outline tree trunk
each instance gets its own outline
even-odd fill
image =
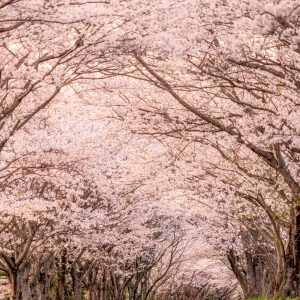
[[[247,271],[248,291],[248,297],[255,297],[259,296],[263,294],[263,291],[259,289],[258,283],[261,282],[262,278],[261,274],[258,271],[258,265],[259,261],[257,257],[255,255],[254,257],[248,252],[245,253],[247,267]]]
[[[18,270],[11,270],[9,275],[10,287],[11,290],[10,297],[11,300],[22,300],[22,296],[20,283]]]
[[[280,295],[293,297],[300,296],[300,206],[298,205],[292,210],[291,217],[291,222],[289,234],[289,241],[286,255],[287,265],[287,269],[285,273],[285,277],[283,281],[282,289],[279,291]]]
[[[22,267],[21,265],[21,269],[18,270],[19,274],[19,282],[22,296],[22,300],[30,300],[31,298],[31,289],[29,281],[30,275],[30,263],[26,262]]]
[[[233,249],[230,249],[227,254],[227,258],[230,264],[231,269],[235,277],[238,281],[242,289],[244,295],[246,296],[248,292],[248,288],[246,274],[245,270],[241,267],[239,262],[239,258],[235,253]]]
[[[89,287],[89,298],[87,299],[92,300],[96,300],[96,287],[94,283],[91,283]]]
[[[67,260],[67,253],[65,249],[64,250],[61,257],[61,263],[62,264],[58,263],[58,280],[57,284],[58,284],[57,288],[57,292],[56,299],[59,300],[64,300],[65,296],[65,286],[66,282]]]
[[[88,276],[88,280],[89,296],[88,300],[96,300],[97,298],[97,286],[96,288],[97,280],[98,268],[91,268],[89,271]]]
[[[272,297],[274,292],[274,287],[272,290],[272,295],[268,295],[268,291],[264,290],[264,288],[269,286],[269,282],[264,285],[263,282],[264,278],[269,280],[274,280],[267,275],[273,270],[265,268],[264,261],[254,254],[248,253],[250,252],[245,252],[245,265],[244,267],[241,265],[239,256],[236,255],[232,249],[228,253],[228,259],[230,263],[231,268],[241,287],[244,295],[246,299],[259,296],[263,296]],[[273,281],[271,283],[273,287]]]
[[[73,290],[74,300],[81,300],[81,281],[76,271],[74,272],[72,272],[73,288]]]
[[[43,300],[47,298],[42,298],[42,294],[41,293],[39,284],[36,282],[32,284],[32,289],[31,287],[32,293],[32,300]]]
[[[35,300],[47,300],[48,298],[49,288],[50,282],[50,278],[49,274],[45,274],[44,272],[39,272],[38,276],[38,280],[35,280],[31,285],[32,294],[32,299]]]

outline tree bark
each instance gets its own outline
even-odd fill
[[[9,279],[11,288],[10,299],[13,300],[22,300],[22,296],[20,284],[19,275],[18,270],[10,270]]]
[[[67,252],[65,248],[64,250],[61,257],[61,261],[62,262],[58,263],[58,277],[57,281],[58,286],[57,287],[57,291],[56,296],[57,300],[64,300],[65,296],[65,287],[66,281],[67,263]]]
[[[293,211],[291,215],[291,223],[289,233],[289,241],[287,251],[287,269],[285,273],[285,277],[283,281],[283,287],[280,293],[283,296],[289,296],[293,297],[300,296],[300,207],[298,204]]]

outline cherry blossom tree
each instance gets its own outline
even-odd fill
[[[168,137],[186,142],[177,153],[184,153],[185,147],[200,143],[199,158],[202,162],[204,157],[208,165],[202,163],[194,177],[202,186],[200,196],[204,198],[208,196],[213,200],[231,202],[233,206],[240,200],[241,217],[248,206],[250,211],[249,224],[244,227],[249,234],[252,226],[258,226],[259,230],[255,232],[253,239],[267,241],[274,251],[271,261],[275,258],[273,292],[285,295],[298,295],[299,279],[298,214],[299,184],[298,179],[299,137],[299,4],[294,1],[269,1],[263,4],[258,1],[245,2],[235,1],[195,2],[191,1],[158,3],[152,11],[146,5],[138,9],[134,0],[128,4],[136,14],[132,24],[128,24],[129,39],[122,41],[127,57],[121,61],[131,80],[138,79],[153,86],[152,92],[139,90],[129,97],[125,93],[122,108],[115,114],[125,116],[133,123],[134,130],[166,141]],[[180,22],[174,15],[182,11]],[[180,28],[197,28],[188,32]],[[208,146],[211,151],[204,151]],[[231,213],[238,212],[234,208]]]
[[[226,258],[246,297],[258,295],[273,296],[299,296],[300,263],[299,232],[300,221],[299,146],[299,3],[290,0],[246,1],[196,0],[140,2],[136,1],[26,1],[8,0],[0,2],[0,84],[1,88],[0,133],[1,244],[0,267],[11,283],[11,299],[28,298],[45,299],[51,294],[54,299],[63,299],[68,295],[80,299],[83,291],[88,291],[90,299],[122,299],[127,295],[133,299],[161,297],[167,291],[199,297],[202,285],[180,272],[181,264],[177,264],[185,251],[177,241],[167,237],[178,226],[187,238],[200,235],[198,225],[222,258]],[[163,216],[163,221],[155,219],[153,215],[157,209]],[[162,209],[165,203],[170,211]]]

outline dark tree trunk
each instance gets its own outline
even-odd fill
[[[64,300],[65,296],[66,282],[67,262],[67,254],[66,250],[64,250],[61,257],[61,261],[62,262],[58,263],[58,270],[57,286],[58,284],[57,288],[56,299],[59,300]]]
[[[50,283],[50,279],[52,272],[52,268],[54,264],[54,258],[53,253],[49,253],[44,259],[41,259],[36,269],[35,275],[33,277],[31,283],[31,294],[32,300],[47,300],[48,298],[49,289]]]
[[[291,222],[289,234],[289,240],[286,257],[287,263],[287,269],[285,273],[285,277],[283,281],[283,287],[281,292],[282,296],[289,296],[293,297],[300,296],[300,207],[298,204],[293,211],[291,218]]]
[[[11,270],[9,276],[10,285],[11,289],[10,298],[12,300],[22,300],[22,297],[19,274],[18,270]]]
[[[245,266],[243,267],[240,262],[240,257],[233,252],[232,248],[228,253],[228,259],[230,263],[231,268],[243,291],[244,295],[246,299],[250,298],[264,295],[265,297],[267,292],[264,289],[263,281],[266,274],[270,272],[270,270],[266,268],[262,259],[255,255],[245,251]],[[270,279],[268,275],[266,278]]]

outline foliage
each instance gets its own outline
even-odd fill
[[[300,181],[300,128],[299,117],[300,59],[299,2],[291,0],[244,1],[206,0],[122,1],[5,0],[0,2],[0,239],[0,270],[9,281],[12,299],[45,299],[51,294],[58,299],[69,297],[82,298],[82,292],[88,293],[90,298],[122,299],[126,293],[130,299],[138,300],[169,295],[197,298],[219,295],[224,298],[233,296],[231,286],[218,289],[210,275],[204,272],[195,253],[204,247],[205,256],[221,258],[236,279],[246,299],[256,294],[271,297],[300,296]]]

